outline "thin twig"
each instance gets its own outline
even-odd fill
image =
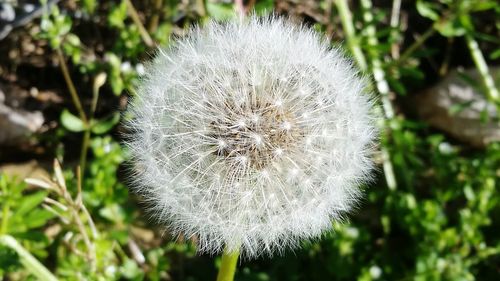
[[[78,206],[73,200],[69,194],[69,193],[65,192],[65,197],[66,201],[70,204],[71,208],[71,214],[73,219],[76,224],[85,244],[88,251],[87,254],[87,258],[93,263],[94,263],[96,258],[95,253],[95,248],[88,235],[87,232],[78,212]]]
[[[57,48],[56,51],[59,61],[60,66],[69,91],[74,105],[76,108],[79,114],[80,118],[85,125],[88,126],[88,120],[86,115],[84,111],[80,100],[73,82],[69,73],[69,71],[65,61],[64,56],[60,48]]]
[[[95,78],[93,84],[93,90],[91,106],[89,116],[89,123],[84,132],[81,149],[80,163],[80,167],[83,173],[85,172],[86,162],[91,134],[91,128],[94,124],[94,117],[97,106],[99,95],[99,90],[101,86],[105,83],[106,77],[106,73],[99,73]]]
[[[154,46],[154,42],[147,31],[142,23],[138,14],[137,11],[133,5],[130,0],[125,0],[129,13],[135,25],[138,27],[140,35],[144,42],[148,47],[152,47]]]
[[[394,41],[398,36],[398,29],[400,18],[401,0],[393,0],[393,4],[392,6],[390,22],[391,30],[390,36]],[[399,39],[396,43],[396,41],[392,43],[391,48],[391,55],[393,59],[395,59],[399,57]]]
[[[82,176],[81,169],[77,167],[77,184],[78,192],[77,199],[77,204],[79,204],[79,209],[82,210],[87,218],[87,221],[91,230],[94,239],[98,239],[98,232],[96,227],[89,212],[86,207],[83,203],[82,184]]]
[[[83,136],[81,149],[80,154],[80,168],[81,166],[82,170],[85,170],[86,165],[86,161],[88,152],[88,148],[90,143],[91,132],[90,127],[83,132]]]
[[[407,60],[413,53],[413,52],[426,42],[426,40],[432,36],[436,31],[435,26],[433,25],[428,29],[411,44],[403,53],[398,59],[390,63],[390,66],[397,66],[401,64]]]
[[[87,257],[90,262],[92,267],[94,267],[96,258],[95,249],[94,245],[91,241],[88,235],[84,225],[80,217],[79,211],[82,205],[83,205],[81,196],[81,175],[79,167],[77,170],[77,186],[78,190],[77,199],[73,200],[72,196],[68,191],[66,187],[66,183],[64,178],[62,174],[62,170],[60,165],[58,161],[54,159],[54,170],[57,184],[60,190],[60,194],[66,202],[69,207],[70,214],[72,219],[76,224],[86,246],[87,250]]]
[[[444,76],[448,71],[449,66],[451,58],[453,45],[454,39],[454,37],[450,37],[447,41],[447,45],[443,60],[441,63],[441,65],[438,72],[440,76]]]
[[[148,29],[149,33],[153,33],[156,32],[157,28],[158,28],[159,20],[162,9],[163,4],[163,0],[154,0],[153,5],[153,14],[149,22]]]

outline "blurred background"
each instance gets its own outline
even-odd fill
[[[500,150],[499,93],[500,69],[500,3],[495,0],[422,0],[418,1],[386,0],[261,0],[236,1],[210,0],[106,0],[0,0],[0,280],[214,280],[220,259],[197,255],[192,239],[175,239],[141,212],[141,200],[127,190],[127,151],[119,145],[124,129],[119,121],[130,117],[123,113],[147,61],[158,46],[168,46],[172,37],[183,37],[192,25],[235,18],[239,14],[279,14],[317,30],[330,40],[333,47],[342,46],[358,67],[373,80],[372,87],[379,100],[378,110],[385,118],[380,121],[381,143],[375,159],[378,169],[374,183],[365,187],[366,197],[344,224],[332,225],[332,231],[318,241],[306,242],[300,250],[286,252],[281,256],[241,262],[235,280],[500,280]]]

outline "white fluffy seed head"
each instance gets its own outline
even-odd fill
[[[218,253],[226,247],[230,251],[239,248],[246,257],[254,257],[264,253],[272,254],[297,245],[303,239],[313,238],[330,229],[332,220],[338,220],[355,204],[360,192],[358,186],[368,178],[372,165],[370,159],[375,136],[370,101],[365,82],[352,67],[350,62],[337,50],[333,50],[314,32],[277,18],[262,19],[254,17],[238,23],[211,23],[203,29],[197,28],[167,49],[160,49],[152,63],[148,66],[130,109],[135,118],[127,124],[132,133],[127,144],[132,152],[136,173],[133,180],[135,188],[150,204],[152,217],[169,228],[175,234],[197,238],[200,252]]]

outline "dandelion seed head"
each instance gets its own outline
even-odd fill
[[[132,153],[135,169],[134,188],[149,204],[152,217],[176,234],[197,238],[200,252],[217,253],[226,247],[230,250],[240,248],[245,257],[254,257],[265,253],[271,254],[298,246],[301,240],[315,238],[330,229],[332,220],[340,220],[355,204],[360,194],[359,185],[368,180],[372,165],[370,158],[375,137],[370,97],[366,90],[366,83],[339,50],[333,49],[315,32],[278,18],[265,19],[253,17],[242,22],[221,24],[211,23],[203,28],[196,28],[186,37],[175,42],[168,49],[160,49],[152,62],[147,66],[130,111],[136,117],[127,123],[131,133],[127,144]]]

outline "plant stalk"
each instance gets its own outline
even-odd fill
[[[393,40],[396,38],[398,38],[398,34],[400,30],[400,28],[398,28],[400,20],[400,16],[401,4],[402,0],[393,0],[392,8],[391,12],[390,23],[391,29],[390,36]],[[397,40],[397,42],[392,43],[391,48],[391,54],[393,58],[398,58],[399,56],[399,46],[400,40]]]
[[[88,128],[83,132],[83,137],[80,155],[80,167],[83,173],[84,170],[85,172],[86,161],[90,140],[91,134],[91,130],[92,129]]]
[[[500,99],[500,95],[498,90],[495,85],[494,81],[489,71],[488,66],[480,49],[476,40],[469,33],[465,35],[465,39],[473,60],[479,72],[486,90],[487,98],[491,101],[499,105]]]
[[[217,278],[217,281],[233,281],[236,270],[237,263],[239,256],[239,250],[237,250],[232,252],[228,252],[227,250],[223,253],[222,257],[222,261]]]
[[[399,65],[408,59],[413,53],[413,52],[426,42],[426,40],[432,36],[436,31],[435,27],[434,25],[427,29],[419,38],[418,36],[417,40],[410,45],[397,60],[393,61],[390,65],[393,66],[397,66]]]
[[[347,0],[334,0],[336,6],[339,14],[347,42],[348,45],[357,63],[361,69],[366,70],[367,68],[367,63],[360,46],[359,42],[359,38],[355,35],[355,30],[352,19],[352,15],[349,9],[348,5]]]
[[[2,234],[6,234],[8,229],[8,224],[9,206],[9,202],[7,201],[3,207],[2,210],[2,221],[0,231],[0,235]]]
[[[80,156],[80,165],[83,171],[86,163],[86,159],[90,137],[90,122],[83,108],[77,92],[71,77],[62,52],[60,48],[57,48],[56,50],[60,64],[61,69],[73,102],[85,127]]]
[[[148,29],[149,33],[155,33],[158,27],[160,17],[162,9],[163,4],[163,0],[154,0],[153,2],[153,6],[154,10],[150,20],[149,22]]]
[[[0,244],[10,248],[15,251],[18,255],[21,262],[27,270],[31,272],[38,280],[47,281],[57,281],[58,279],[42,264],[32,255],[20,244],[18,242],[15,238],[9,235],[0,235]]]
[[[83,109],[82,105],[71,77],[62,52],[60,48],[57,48],[56,51],[59,61],[61,69],[62,72],[69,91],[73,102],[83,123],[87,126],[88,124],[88,120],[84,110]]]
[[[135,8],[130,0],[124,0],[127,6],[130,15],[134,23],[138,28],[141,37],[145,44],[149,47],[153,47],[154,43],[151,37],[146,29],[142,23],[136,9]]]
[[[368,66],[367,61],[364,55],[354,32],[354,27],[350,11],[346,0],[334,0],[341,18],[342,26],[346,33],[348,45],[351,50],[358,65],[364,72],[368,71]],[[371,62],[373,71],[373,75],[376,82],[377,89],[381,96],[383,109],[377,108],[380,112],[382,110],[386,121],[394,118],[394,111],[388,95],[389,91],[389,87],[387,82],[385,79],[385,73],[382,68],[380,60],[373,54]],[[388,149],[382,146],[381,149],[383,163],[383,167],[387,185],[390,190],[394,190],[397,188],[397,184],[392,163],[390,160],[390,155]],[[368,25],[367,32],[369,44],[373,46],[377,44],[376,33],[375,27],[372,25],[373,15],[365,12],[364,19]],[[371,1],[361,1],[365,9],[371,6]]]
[[[385,77],[385,73],[382,67],[382,63],[380,60],[376,47],[378,43],[375,26],[373,22],[374,17],[371,12],[372,8],[372,4],[371,0],[361,0],[361,5],[363,9],[363,18],[365,23],[367,24],[366,31],[367,40],[371,50],[370,62],[371,62],[373,76],[375,80],[377,90],[380,94],[382,105],[382,109],[386,120],[390,120],[394,118],[395,115],[393,107],[389,97],[390,91],[388,83]],[[392,163],[390,160],[390,155],[388,150],[385,146],[380,149],[382,153],[383,167],[387,185],[390,190],[397,190],[397,183]],[[385,133],[388,134],[389,130],[384,125]]]

